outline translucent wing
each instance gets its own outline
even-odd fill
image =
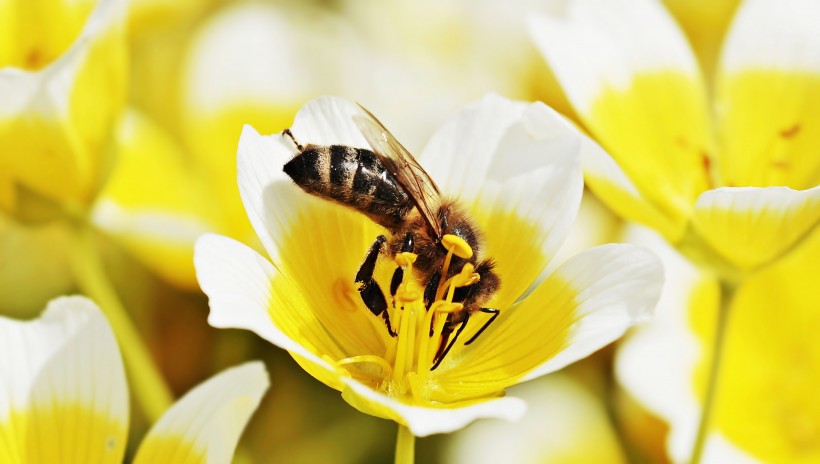
[[[439,240],[442,235],[441,224],[438,216],[438,212],[441,201],[441,194],[435,183],[413,157],[371,113],[360,105],[364,114],[353,116],[353,120],[388,171],[395,177],[399,184],[411,198],[420,214],[425,221],[432,236]]]

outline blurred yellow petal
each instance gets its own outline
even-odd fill
[[[147,117],[134,109],[128,109],[118,123],[115,134],[115,147],[117,154],[117,162],[92,212],[92,219],[96,225],[114,237],[139,259],[170,282],[184,288],[196,288],[196,282],[193,264],[193,245],[198,236],[214,228],[210,219],[213,215],[204,186],[198,183],[195,177],[198,172],[169,137]]]
[[[13,67],[25,70],[37,71],[57,60],[67,50],[80,34],[88,17],[95,5],[95,0],[68,1],[64,0],[42,0],[36,1],[14,0],[3,0],[0,4],[0,24],[7,27],[0,28],[0,68]]]
[[[0,213],[0,283],[0,314],[17,317],[33,317],[49,299],[64,294],[72,288],[73,279],[68,251],[72,245],[71,229],[67,223],[55,221],[44,224],[21,224]]]
[[[672,226],[667,234],[672,241],[679,239],[696,196],[709,187],[707,168],[713,152],[705,89],[697,63],[682,33],[661,6],[652,0],[601,2],[581,1],[570,4],[565,17],[538,17],[530,23],[531,34],[557,76],[584,125],[620,165],[626,175],[653,207],[661,211]],[[620,195],[613,200],[625,199]]]
[[[747,188],[721,188],[704,193],[698,200],[692,219],[694,229],[710,247],[742,271],[747,271],[776,259],[789,250],[820,222],[820,187],[802,191],[781,187]]]
[[[0,156],[0,168],[20,184],[44,196],[70,202],[88,203],[99,186],[107,159],[106,142],[111,124],[121,109],[125,99],[126,57],[124,38],[125,1],[120,0],[101,0],[90,14],[80,34],[66,51],[39,70],[32,71],[6,67],[0,70],[0,101],[5,102],[0,109],[0,143],[4,148]],[[47,34],[46,41],[26,53],[52,53],[61,47],[49,45],[52,37],[68,36],[78,17],[85,17],[83,11],[64,11],[57,2],[34,15],[33,22],[20,33],[28,37],[31,31]],[[50,28],[42,22],[54,21]]]
[[[122,360],[113,334],[101,312],[90,300],[79,297],[64,297],[51,302],[39,320],[22,322],[0,317],[0,389],[4,393],[0,399],[0,461],[11,464],[52,463],[121,463],[124,455],[128,422],[128,397]]]
[[[182,134],[189,150],[205,169],[203,174],[213,193],[212,203],[214,208],[221,213],[220,230],[227,235],[251,244],[254,239],[247,217],[239,199],[236,183],[236,150],[243,124],[252,124],[263,133],[276,133],[288,126],[301,103],[315,94],[329,75],[311,72],[313,66],[318,66],[322,55],[330,59],[330,46],[318,47],[313,33],[318,30],[332,30],[334,25],[326,21],[326,13],[315,12],[309,20],[275,6],[259,4],[239,4],[224,9],[203,24],[191,40],[181,72],[181,104],[180,113]]]
[[[704,72],[707,77],[713,74],[724,37],[740,0],[664,0],[664,3],[686,34]]]
[[[623,218],[642,224],[657,230],[670,240],[676,240],[681,233],[680,226],[671,220],[659,209],[645,198],[635,185],[613,159],[592,139],[585,137],[582,146],[582,166],[585,182],[588,188],[610,208]]]
[[[134,460],[135,464],[152,463],[193,463],[228,464],[232,461],[236,445],[245,426],[258,405],[269,384],[267,373],[262,362],[253,362],[224,371],[196,387],[175,403],[152,428],[143,441]]]
[[[756,0],[742,5],[727,37],[717,82],[716,97],[720,143],[718,166],[723,184],[729,186],[772,186],[783,185],[798,189],[812,188],[820,183],[820,159],[817,148],[820,144],[820,36],[816,27],[820,20],[820,4],[811,0],[794,0],[784,1]]]

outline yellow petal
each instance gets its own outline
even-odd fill
[[[704,193],[698,200],[692,219],[693,228],[713,249],[740,270],[747,271],[776,259],[792,247],[820,222],[820,187],[802,191],[793,190],[785,187],[769,187],[765,188],[721,188]]]
[[[34,71],[41,69],[59,58],[78,37],[96,2],[92,0],[71,1],[59,0],[50,0],[31,2],[16,0],[3,0],[0,4],[0,25],[4,26],[0,30],[0,68],[11,67]]]
[[[47,463],[121,463],[125,451],[128,416],[128,397],[122,361],[113,333],[99,309],[89,300],[79,297],[64,297],[52,301],[40,319],[30,322],[20,322],[0,317],[0,387],[4,392],[0,407],[0,462],[12,464]]]
[[[679,23],[686,34],[707,79],[713,74],[724,37],[740,0],[664,0],[664,3]]]
[[[123,26],[125,3],[120,0],[102,0],[91,13],[80,36],[60,58],[38,72],[31,72],[10,68],[0,70],[0,99],[4,104],[0,109],[0,144],[5,148],[0,154],[0,168],[11,174],[15,181],[47,197],[88,203],[99,184],[107,154],[106,141],[112,122],[122,107],[125,99],[126,58]],[[66,21],[57,9],[53,20],[59,22]],[[44,26],[36,25],[25,30],[44,31]],[[69,24],[72,15],[67,14]]]
[[[747,2],[740,8],[727,38],[716,88],[720,145],[718,164],[722,184],[729,186],[774,186],[783,185],[796,189],[807,189],[820,184],[820,156],[816,153],[820,140],[820,38],[816,26],[820,19],[820,9],[817,3],[809,0]]]
[[[695,59],[685,39],[671,17],[656,3],[649,1],[581,2],[572,2],[565,18],[542,18],[531,23],[533,38],[555,72],[584,125],[612,156],[641,193],[654,207],[661,210],[677,231],[681,232],[697,195],[708,187],[707,166],[713,152],[705,90]]]
[[[264,365],[259,361],[226,370],[193,389],[173,405],[150,430],[140,447],[134,460],[135,464],[152,463],[192,463],[227,464],[232,462],[234,451],[243,429],[258,405],[269,384]]]
[[[632,324],[648,316],[658,299],[663,279],[660,264],[653,254],[641,248],[625,245],[604,245],[586,251],[568,260],[522,301],[509,308],[501,308],[501,316],[472,344],[465,347],[455,347],[437,370],[431,373],[442,388],[433,395],[440,401],[488,395],[520,382],[554,371],[588,355],[619,337]]]
[[[115,138],[117,162],[91,215],[96,225],[110,234],[144,263],[169,281],[184,288],[197,288],[193,264],[193,244],[200,235],[214,228],[213,212],[209,201],[211,197],[194,176],[197,172],[185,160],[182,152],[162,130],[140,112],[130,108],[123,116],[116,129]]]
[[[299,363],[312,375],[333,388],[341,390],[343,385],[339,378],[340,372],[328,362],[369,351],[356,351],[356,345],[347,346],[354,354],[349,354],[341,348],[336,338],[330,336],[327,330],[333,330],[340,340],[355,340],[360,336],[360,343],[380,344],[375,331],[360,333],[349,333],[351,324],[344,321],[344,307],[334,306],[324,310],[341,312],[336,325],[325,326],[308,304],[300,288],[252,249],[232,239],[208,233],[197,241],[195,255],[195,264],[200,285],[209,298],[210,313],[209,320],[210,325],[221,328],[239,328],[251,330],[270,342],[290,352]]]
[[[667,217],[662,210],[655,206],[642,194],[608,153],[603,150],[598,144],[589,138],[585,136],[582,147],[582,167],[586,184],[591,191],[617,214],[624,219],[644,225],[658,231],[671,242],[677,241],[682,233],[681,225]]]

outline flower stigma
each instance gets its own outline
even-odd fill
[[[344,369],[345,373],[394,399],[413,404],[432,404],[431,395],[438,386],[429,381],[429,374],[434,365],[436,355],[441,352],[441,343],[448,343],[442,336],[449,314],[463,310],[463,303],[453,302],[456,288],[475,284],[480,278],[472,263],[466,263],[458,273],[447,279],[439,282],[434,300],[429,307],[425,307],[423,291],[418,282],[413,277],[413,266],[418,256],[410,252],[400,252],[394,256],[395,263],[403,269],[402,280],[392,300],[392,311],[390,315],[397,333],[393,343],[388,343],[384,355],[366,354],[348,357],[334,362],[335,366]],[[440,242],[448,251],[443,263],[440,275],[447,277],[453,255],[467,259],[472,256],[472,249],[462,238],[447,233]]]

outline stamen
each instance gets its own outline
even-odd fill
[[[450,234],[445,234],[441,240],[442,245],[449,251],[451,251],[457,256],[464,259],[468,259],[472,257],[473,251],[469,244],[463,238]]]

